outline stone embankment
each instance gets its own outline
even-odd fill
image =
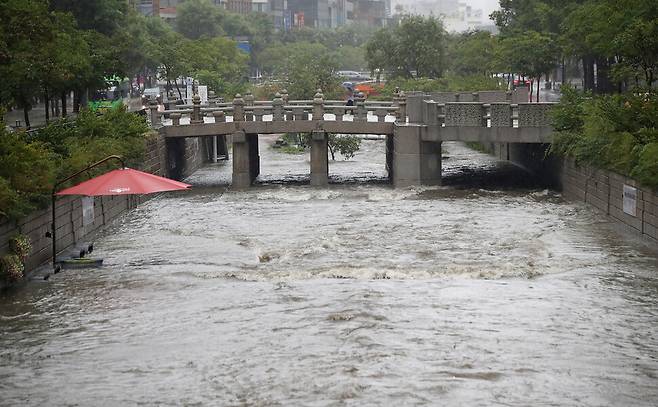
[[[563,195],[566,199],[586,202],[622,225],[628,230],[658,244],[658,192],[642,186],[632,179],[609,171],[578,165],[572,160],[565,160],[561,173],[561,182]]]

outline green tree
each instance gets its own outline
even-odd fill
[[[360,149],[361,141],[359,137],[351,135],[342,135],[330,134],[328,140],[328,146],[331,159],[335,161],[335,155],[338,151],[345,160],[349,160],[350,158],[354,157],[355,153]]]
[[[23,109],[26,126],[30,128],[29,112],[32,107],[34,98],[41,93],[42,89],[41,83],[46,59],[44,55],[54,38],[55,34],[50,14],[45,1],[37,0],[7,0],[0,3],[0,20],[4,23],[0,24],[0,36],[3,40],[3,51],[0,61],[0,75],[3,79],[0,83],[0,104],[7,106],[17,106]]]
[[[105,35],[111,35],[121,27],[128,12],[128,3],[124,0],[49,0],[50,9],[53,10],[72,14],[76,19],[78,28],[85,30],[93,30]]]
[[[558,59],[558,49],[555,41],[550,35],[544,34],[534,31],[524,31],[515,33],[507,36],[501,40],[501,45],[504,57],[508,59],[509,66],[512,71],[525,76],[536,79],[537,83],[537,102],[539,99],[539,82],[542,75],[546,74],[555,67]]]
[[[642,75],[645,83],[650,89],[658,73],[658,17],[648,21],[637,20],[616,36],[614,40],[614,46],[618,53],[622,55],[617,72],[623,73],[616,76],[621,79],[625,76],[631,76],[635,78],[635,83],[639,84],[638,76]],[[624,76],[623,72],[627,72],[629,74]]]
[[[224,35],[225,33],[221,25],[222,16],[220,10],[217,6],[213,5],[207,0],[188,0],[178,5],[177,10],[176,27],[177,31],[186,37],[195,40],[204,37],[214,37]]]
[[[398,26],[382,29],[373,36],[366,46],[366,58],[371,69],[383,68],[395,75],[409,77],[413,76],[435,78],[441,77],[446,65],[445,56],[445,32],[441,20],[433,17],[411,16],[405,16]]]
[[[461,75],[489,75],[494,72],[495,63],[496,39],[489,32],[483,31],[473,31],[460,34],[452,44],[451,61],[452,59],[451,67],[454,72]]]

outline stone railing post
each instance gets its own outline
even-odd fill
[[[324,96],[319,88],[313,98],[313,120],[323,120],[324,116]]]
[[[425,112],[424,123],[428,125],[438,125],[438,103],[434,101],[425,101]]]
[[[402,123],[406,123],[407,118],[406,105],[406,97],[404,93],[405,92],[400,92],[398,96],[398,101],[397,105],[398,109],[396,113],[396,121],[400,121]]]
[[[213,118],[214,116],[215,123],[219,123],[224,122],[226,121],[225,114],[223,111],[214,111],[213,114]]]
[[[251,91],[248,90],[244,98],[245,104],[245,106],[252,107],[254,106],[254,97]],[[253,121],[253,113],[249,112],[245,112],[245,120],[248,121]]]
[[[180,124],[180,120],[182,115],[179,113],[172,113],[170,116],[172,123],[173,126],[179,126]]]
[[[283,113],[283,105],[284,103],[280,93],[277,92],[274,99],[272,103],[273,109],[272,116],[273,114],[273,121],[282,121],[284,120]]]
[[[192,114],[190,119],[190,123],[193,124],[203,123],[204,122],[203,118],[201,114],[201,100],[199,95],[195,94],[193,97],[192,101],[193,103],[193,107]]]
[[[409,117],[409,123],[422,123],[424,115],[423,108],[424,110],[424,105],[425,95],[422,93],[416,93],[406,96],[407,109],[407,113]]]
[[[149,102],[149,107],[151,123],[151,127],[159,127],[161,124],[160,120],[160,116],[158,112],[158,105],[156,100],[152,98]]]
[[[245,104],[244,100],[240,94],[236,94],[236,95],[233,101],[233,120],[234,122],[241,121],[245,121],[244,108],[244,104]]]
[[[359,122],[363,122],[367,121],[367,110],[365,106],[365,97],[363,93],[359,92],[356,96],[355,100],[356,104],[355,114],[354,121]]]
[[[289,99],[289,95],[287,89],[283,89],[281,92],[282,99],[285,105],[283,106],[288,105]],[[292,111],[286,111],[285,114],[285,120],[288,121],[292,121],[294,116],[293,115]]]

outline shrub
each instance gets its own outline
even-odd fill
[[[450,75],[437,79],[422,78],[412,79],[408,79],[398,78],[387,81],[379,96],[381,99],[393,98],[396,87],[403,91],[442,92],[471,92],[489,90],[506,90],[506,85],[501,82],[499,78],[487,77],[481,75],[465,76]]]
[[[60,120],[29,134],[24,132],[7,132],[4,125],[0,125],[0,218],[18,219],[36,209],[47,206],[52,188],[56,179],[61,179],[109,155],[122,155],[129,166],[139,166],[144,153],[145,135],[148,131],[148,126],[144,118],[126,111],[124,107],[109,110],[101,116],[84,109],[74,120]],[[107,167],[94,169],[87,176],[92,177],[102,172],[107,171]],[[85,181],[83,176],[71,182]]]
[[[328,145],[332,160],[335,160],[335,153],[338,152],[343,156],[344,160],[347,160],[353,157],[360,147],[361,139],[356,136],[348,135],[342,135],[330,134],[329,136]]]
[[[29,255],[32,249],[30,240],[28,236],[20,234],[13,237],[9,240],[9,246],[11,251],[16,255],[23,261],[25,261]]]
[[[550,153],[572,157],[578,162],[584,162],[600,168],[605,168],[634,178],[644,185],[658,189],[658,96],[654,93],[637,92],[633,93],[592,97],[564,86],[562,100],[552,111],[553,126],[556,131]]]
[[[18,256],[14,254],[0,256],[0,277],[7,281],[12,282],[19,281],[23,276],[24,270],[24,266]]]

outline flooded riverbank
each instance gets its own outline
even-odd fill
[[[567,203],[556,193],[542,189],[517,168],[453,143],[445,143],[443,187],[396,190],[386,185],[384,142],[366,141],[354,160],[329,164],[333,185],[323,190],[301,185],[308,180],[308,155],[284,155],[268,148],[265,139],[261,144],[262,167],[258,186],[246,192],[229,191],[230,163],[208,165],[187,180],[196,186],[191,193],[158,196],[122,218],[96,241],[96,254],[105,258],[106,267],[96,270],[73,270],[14,289],[0,298],[0,405],[479,405],[654,405],[657,398],[658,342],[654,329],[658,321],[658,255],[652,247],[621,233],[583,205]]]

